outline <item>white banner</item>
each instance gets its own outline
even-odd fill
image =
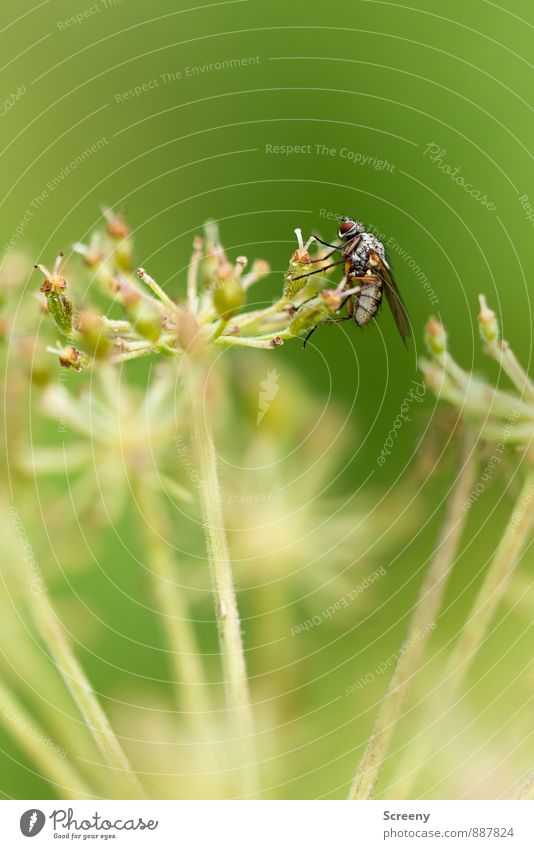
[[[8,848],[21,846],[46,847],[76,843],[82,845],[204,847],[208,849],[325,849],[391,847],[499,847],[503,849],[532,849],[534,845],[534,801],[380,801],[358,802],[332,801],[37,801],[5,801],[0,804],[1,845]]]

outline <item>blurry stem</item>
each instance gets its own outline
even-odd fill
[[[257,789],[255,771],[254,728],[237,603],[224,521],[215,450],[210,424],[211,414],[206,404],[206,374],[201,364],[195,362],[190,358],[190,372],[187,376],[187,380],[192,418],[192,440],[198,466],[199,490],[214,597],[227,706],[234,731],[241,743],[240,750],[241,790],[244,795],[254,795]]]
[[[379,709],[373,730],[350,790],[349,799],[370,799],[385,759],[387,749],[396,727],[402,715],[402,711],[420,663],[427,642],[441,605],[448,577],[453,565],[459,542],[464,528],[467,515],[465,505],[474,484],[476,463],[474,458],[475,438],[471,430],[466,429],[459,469],[432,562],[421,587],[405,640],[393,675]]]
[[[521,800],[534,799],[534,771],[532,771],[520,785],[516,789],[511,799]]]
[[[199,735],[205,737],[205,724],[211,712],[206,690],[207,684],[200,659],[200,652],[192,625],[183,589],[179,587],[174,560],[162,535],[162,505],[154,502],[155,496],[141,483],[137,492],[137,498],[142,515],[142,532],[146,557],[146,568],[151,581],[154,600],[158,606],[172,660],[173,676],[175,680],[177,706],[181,705],[186,713],[186,719]]]
[[[253,325],[264,321],[264,319],[283,311],[284,307],[288,305],[288,299],[284,296],[269,307],[260,310],[250,311],[236,318],[233,326],[241,328],[247,326]],[[285,317],[287,324],[287,314]]]
[[[519,362],[506,341],[496,340],[486,346],[486,352],[497,361],[521,395],[524,395],[528,401],[534,401],[534,384]]]
[[[240,337],[226,336],[227,335],[216,338],[214,344],[225,346],[237,346],[267,349],[271,349],[273,346],[273,341],[272,337],[268,339],[260,339],[253,337]]]
[[[211,341],[214,341],[220,337],[226,328],[228,323],[228,319],[221,318],[218,323],[215,329],[211,338]]]
[[[193,246],[193,253],[188,267],[187,284],[187,297],[189,310],[192,314],[196,313],[198,304],[198,272],[199,266],[202,256],[202,242],[196,240]]]
[[[79,799],[82,795],[93,799],[95,794],[65,758],[65,753],[61,755],[44,730],[38,726],[35,721],[7,688],[0,683],[0,720],[8,731],[18,743],[20,747],[41,769],[46,780],[54,785],[54,789],[59,790],[60,797],[71,799]]]
[[[58,618],[43,587],[41,593],[31,596],[35,620],[46,645],[62,677],[73,697],[99,749],[107,764],[113,771],[115,780],[121,784],[129,797],[144,798],[144,794],[140,784],[110,725],[108,720],[71,648]]]
[[[429,746],[430,735],[423,732],[435,723],[435,717],[445,715],[456,698],[472,662],[481,647],[499,603],[507,591],[509,580],[520,557],[523,546],[534,528],[534,472],[528,473],[507,526],[482,585],[475,599],[471,611],[449,659],[439,687],[435,691],[419,725],[423,730],[417,742],[412,740],[409,753],[410,763],[416,765],[416,770],[411,770],[402,783],[401,798],[408,798],[417,769],[425,761]]]

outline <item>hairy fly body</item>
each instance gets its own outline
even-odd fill
[[[340,310],[346,303],[348,315],[326,320],[324,323],[335,323],[351,319],[360,327],[370,322],[377,314],[381,305],[384,291],[403,342],[411,335],[410,326],[405,307],[392,273],[384,245],[377,237],[367,231],[363,223],[347,217],[341,217],[338,234],[341,244],[330,244],[317,237],[316,241],[332,248],[331,252],[322,258],[321,262],[337,253],[341,253],[341,258],[315,271],[309,272],[301,277],[307,277],[338,265],[344,265],[344,278],[336,289],[340,294],[347,293]]]

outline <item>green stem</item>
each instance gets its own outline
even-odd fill
[[[512,797],[513,799],[520,800],[534,799],[534,771],[532,771],[520,785],[516,789]]]
[[[76,799],[85,796],[92,798],[96,797],[94,791],[89,788],[85,781],[69,763],[65,758],[66,753],[62,754],[57,751],[60,747],[51,740],[46,733],[27,712],[9,690],[0,683],[0,720],[8,731],[18,743],[20,747],[39,767],[43,772],[43,777],[55,786],[61,798]]]
[[[176,702],[183,707],[188,722],[200,738],[206,738],[206,721],[212,711],[207,694],[207,684],[200,658],[201,654],[192,625],[184,591],[178,587],[178,577],[176,565],[163,538],[164,527],[163,508],[153,493],[149,492],[141,484],[138,488],[137,499],[143,515],[142,528],[146,558],[146,567],[151,580],[154,599],[158,606],[171,656],[176,690]]]
[[[534,402],[534,384],[517,359],[510,347],[508,342],[496,340],[486,346],[486,352],[495,359],[520,393],[525,396],[528,401]]]
[[[72,651],[60,622],[47,596],[43,585],[40,593],[32,596],[32,604],[35,620],[45,643],[64,681],[72,695],[107,765],[113,770],[118,786],[127,793],[127,797],[144,798],[144,794],[138,779],[132,769],[86,676]]]
[[[513,512],[482,585],[476,597],[469,615],[446,666],[440,686],[435,692],[419,726],[425,730],[434,724],[436,716],[442,717],[447,713],[457,697],[470,666],[483,643],[498,605],[506,592],[511,575],[520,558],[523,547],[534,527],[534,472],[529,472],[519,495]],[[429,749],[430,737],[423,732],[418,741],[412,741],[409,754],[410,764],[420,765],[424,763]],[[409,798],[416,771],[412,769],[395,789],[397,797],[400,791],[401,798]]]
[[[222,335],[226,328],[228,324],[228,319],[221,318],[215,329],[211,338],[212,342],[218,339]]]
[[[373,730],[350,790],[349,799],[367,799],[371,798],[386,756],[387,749],[398,723],[402,716],[402,711],[421,661],[430,634],[435,624],[467,516],[465,505],[474,484],[476,464],[474,458],[475,439],[470,431],[466,431],[458,476],[455,481],[454,488],[433,560],[421,587],[405,640],[394,672],[378,712]]]
[[[206,375],[201,365],[191,362],[188,386],[192,419],[192,433],[199,474],[199,490],[214,597],[227,706],[236,737],[240,742],[239,758],[242,795],[254,795],[257,790],[256,769],[254,745],[254,727],[237,603],[224,521],[215,450],[210,425],[210,414],[205,405]]]

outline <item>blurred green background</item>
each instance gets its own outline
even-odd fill
[[[225,356],[237,397],[249,366],[254,393],[269,368],[280,370],[280,416],[294,391],[306,394],[309,422],[334,409],[346,452],[325,476],[327,495],[351,505],[353,492],[364,499],[363,514],[380,513],[375,530],[384,547],[374,562],[354,565],[351,586],[383,562],[389,576],[366,595],[364,607],[293,639],[276,618],[277,597],[262,596],[262,574],[238,574],[254,696],[273,707],[261,720],[266,728],[279,728],[276,752],[267,738],[264,754],[277,762],[267,797],[343,797],[390,673],[380,676],[357,697],[343,697],[345,688],[398,649],[438,526],[454,463],[431,475],[416,472],[418,439],[436,413],[429,393],[410,426],[403,427],[388,462],[380,469],[375,461],[417,370],[425,319],[434,313],[447,325],[456,355],[465,367],[482,367],[476,327],[477,295],[484,292],[527,369],[532,357],[533,226],[527,204],[534,205],[532,57],[534,10],[528,0],[510,0],[503,9],[487,0],[401,3],[361,0],[348,4],[247,0],[200,4],[98,0],[93,4],[51,1],[2,8],[0,244],[26,250],[34,260],[49,263],[75,240],[86,240],[100,218],[100,203],[125,209],[135,237],[137,257],[172,295],[183,294],[192,239],[207,218],[217,219],[228,253],[268,259],[274,271],[253,293],[264,304],[277,295],[295,242],[294,227],[333,239],[336,213],[358,216],[397,244],[390,252],[413,325],[414,341],[406,354],[386,308],[376,326],[358,333],[350,324],[319,329],[306,351],[294,342],[268,355]],[[113,532],[98,531],[101,569],[84,569],[52,582],[96,691],[102,694],[134,763],[143,770],[142,723],[122,719],[117,700],[164,704],[165,659],[152,618],[137,603],[144,595],[143,581],[121,541],[132,533],[128,514]],[[528,754],[519,750],[528,722],[522,673],[528,654],[524,618],[503,616],[477,664],[468,703],[451,722],[453,737],[464,724],[463,711],[476,718],[467,780],[457,772],[444,786],[439,782],[465,755],[465,738],[456,738],[447,761],[437,761],[429,795],[463,793],[463,779],[473,795],[501,794],[528,767]],[[470,515],[469,533],[475,540],[457,565],[436,644],[441,647],[458,629],[506,517],[506,504],[490,529],[484,522],[499,497],[499,481]],[[39,799],[52,792],[2,731],[2,794]],[[325,578],[312,577],[306,590],[288,580],[289,628],[332,601],[321,594]],[[222,476],[228,481],[244,453],[221,423]],[[217,651],[212,621],[197,629],[208,653]],[[197,559],[190,570],[202,568],[202,540],[185,542]],[[497,762],[503,771],[478,787],[476,779]],[[199,602],[198,619],[211,620],[209,600]],[[346,572],[351,556],[331,566],[334,576]],[[81,557],[91,561],[90,544],[80,536]],[[252,476],[258,493],[266,490],[261,470]],[[285,423],[290,446],[297,427],[290,417]],[[505,724],[512,704],[518,709],[513,729]],[[440,447],[451,435],[445,426],[436,437]],[[313,442],[300,460],[311,463]],[[429,675],[439,675],[440,661],[434,660]],[[513,654],[498,660],[517,639]],[[257,439],[252,426],[243,439]],[[131,637],[150,647],[132,647]],[[143,367],[131,371],[143,381]],[[216,656],[210,673],[217,680]]]

